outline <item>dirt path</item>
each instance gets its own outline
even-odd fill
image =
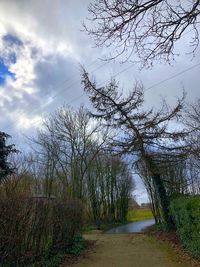
[[[176,255],[175,252],[166,245],[155,240],[151,237],[141,234],[119,234],[115,235],[101,234],[91,234],[84,237],[89,240],[97,240],[96,246],[94,250],[89,253],[88,257],[81,259],[81,261],[72,267],[190,267],[184,264],[180,260]]]

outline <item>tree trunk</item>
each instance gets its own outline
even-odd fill
[[[171,215],[170,217],[169,207],[170,203],[169,198],[166,191],[164,184],[156,164],[151,157],[151,156],[146,154],[146,155],[143,156],[143,160],[145,160],[146,166],[152,178],[155,188],[157,194],[159,199],[162,210],[162,214],[163,218],[169,229],[173,227],[173,221]]]
[[[169,199],[166,192],[163,182],[159,174],[153,174],[152,178],[155,185],[155,188],[159,197],[160,203],[162,208],[162,212],[163,218],[166,223],[169,229],[170,228],[171,228],[173,224],[173,222],[169,212],[169,203],[170,205]]]

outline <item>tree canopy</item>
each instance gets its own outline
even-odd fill
[[[125,0],[96,0],[89,5],[89,13],[88,20],[93,23],[85,23],[84,26],[89,35],[93,37],[97,46],[105,46],[114,48],[115,52],[111,53],[111,59],[123,55],[127,59],[131,57],[134,52],[137,55],[141,61],[143,65],[149,65],[155,60],[162,60],[169,61],[174,58],[175,46],[176,42],[189,32],[191,32],[191,41],[190,52],[195,53],[195,52],[199,45],[200,4],[199,0],[190,1],[190,0],[183,1],[179,0],[175,1],[167,0]]]

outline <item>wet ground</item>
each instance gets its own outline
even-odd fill
[[[177,255],[176,251],[167,245],[161,242],[150,236],[146,235],[142,233],[146,228],[154,224],[156,222],[152,219],[138,222],[134,222],[111,229],[104,233],[96,231],[96,233],[89,234],[85,235],[85,239],[95,242],[95,245],[92,251],[89,251],[86,256],[76,263],[73,267],[191,267],[191,265],[186,264],[184,260]]]
[[[130,223],[114,228],[109,230],[104,233],[108,234],[115,234],[132,233],[142,233],[146,228],[151,226],[155,224],[155,220],[153,219],[149,219],[151,220],[147,220],[136,222]]]

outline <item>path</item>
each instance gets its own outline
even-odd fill
[[[97,242],[94,250],[89,253],[88,257],[81,259],[79,263],[72,266],[74,267],[190,267],[182,263],[177,257],[174,251],[166,245],[155,240],[153,238],[143,234],[89,234],[84,237],[89,240],[97,240]]]

